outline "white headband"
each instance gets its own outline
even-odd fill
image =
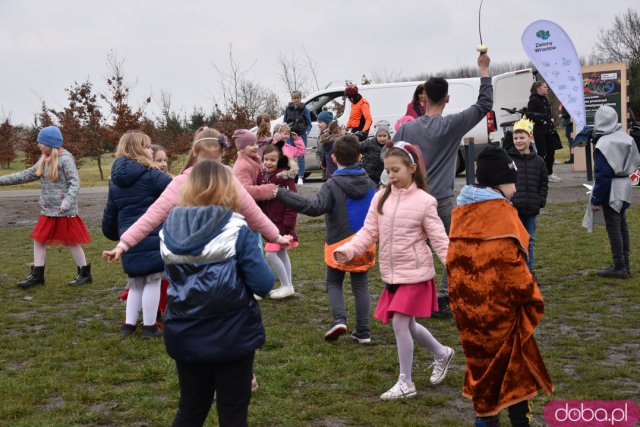
[[[208,140],[212,140],[219,141],[219,139],[215,137],[203,137],[205,138],[201,138],[195,141],[194,140],[194,145],[195,144],[201,141]]]
[[[403,151],[407,154],[410,159],[412,164],[416,164],[415,159],[414,161],[413,155],[404,147],[410,143],[408,143],[404,141],[399,141],[394,143],[393,147],[399,149]]]

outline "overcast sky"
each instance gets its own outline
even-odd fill
[[[358,82],[363,72],[370,76],[400,75],[408,76],[474,64],[477,54],[474,47],[479,43],[477,25],[479,0],[406,0],[402,1],[360,0],[287,1],[115,0],[100,2],[81,0],[0,0],[0,118],[11,117],[12,123],[30,123],[42,100],[55,109],[66,106],[65,87],[90,79],[98,93],[105,90],[107,54],[112,50],[123,60],[126,76],[137,83],[130,100],[136,106],[150,94],[154,99],[150,112],[156,111],[161,89],[171,94],[174,106],[188,113],[197,105],[210,110],[215,98],[220,98],[219,79],[213,65],[228,70],[228,44],[233,43],[234,58],[245,68],[255,64],[248,77],[282,93],[286,90],[279,77],[278,55],[304,57],[303,47],[316,63],[320,86],[351,79]],[[609,28],[615,16],[630,7],[638,8],[638,0],[615,0],[608,2],[589,0],[484,0],[482,15],[483,38],[493,62],[527,61],[520,42],[521,34],[528,24],[539,19],[549,19],[561,25],[573,40],[580,55],[589,56],[600,28]]]

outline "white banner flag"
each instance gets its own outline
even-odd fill
[[[553,92],[576,123],[576,128],[579,132],[585,125],[586,121],[583,84],[581,66],[577,52],[570,38],[562,28],[553,22],[546,20],[542,20],[531,23],[524,31],[521,40],[525,52]]]

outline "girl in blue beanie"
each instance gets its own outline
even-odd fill
[[[13,185],[40,180],[42,192],[40,198],[41,212],[36,225],[30,236],[34,241],[34,263],[26,280],[16,284],[22,288],[28,288],[32,286],[45,284],[44,274],[46,245],[64,245],[68,247],[77,265],[77,277],[68,285],[80,285],[92,283],[91,265],[87,263],[81,244],[92,242],[87,229],[78,212],[77,198],[80,182],[73,155],[62,147],[63,138],[60,129],[54,126],[47,126],[40,131],[37,138],[38,146],[42,153],[40,158],[31,168],[13,174],[0,177],[0,185]]]

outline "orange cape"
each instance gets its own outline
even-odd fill
[[[540,388],[548,394],[553,391],[553,385],[533,336],[534,331],[544,314],[544,303],[535,279],[526,266],[525,256],[529,241],[528,233],[521,223],[515,209],[504,198],[460,206],[453,209],[447,261],[449,300],[457,325],[466,359],[466,367],[463,395],[472,399],[476,413],[480,416],[493,416],[502,409],[535,396]]]

